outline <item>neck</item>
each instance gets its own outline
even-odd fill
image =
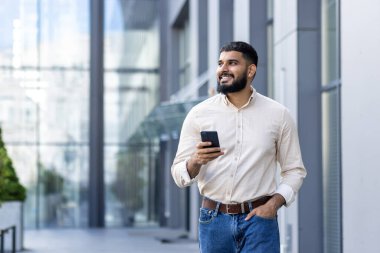
[[[250,85],[247,85],[244,89],[238,92],[228,93],[227,95],[228,99],[235,107],[240,108],[246,104],[249,100],[252,94],[253,90],[252,90]]]

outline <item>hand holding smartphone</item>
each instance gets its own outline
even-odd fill
[[[200,169],[202,165],[206,165],[207,163],[216,159],[220,156],[225,154],[221,151],[217,132],[215,131],[201,131],[200,133],[202,142],[210,142],[212,144],[204,147],[204,143],[200,144],[202,145],[197,144],[195,153],[193,154],[192,159],[189,160],[188,167],[189,175],[193,178],[198,174]]]
[[[210,142],[213,143],[209,146],[207,147],[220,147],[217,131],[201,131],[200,134],[201,134],[201,138],[202,142]]]

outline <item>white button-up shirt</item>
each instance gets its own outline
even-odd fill
[[[254,200],[264,196],[270,196],[276,193],[280,194],[285,198],[287,206],[293,202],[306,174],[302,160],[297,131],[296,127],[287,109],[282,105],[258,93],[254,89],[250,99],[240,110],[229,102],[227,96],[219,94],[204,101],[192,108],[184,121],[181,132],[178,150],[171,169],[174,180],[179,187],[185,187],[197,181],[199,189],[201,195],[223,203],[239,203]],[[217,131],[221,148],[225,154],[202,166],[199,173],[194,179],[190,178],[186,165],[191,156],[196,150],[197,143],[201,141],[200,131]],[[281,180],[278,186],[276,183],[277,161],[279,163]]]

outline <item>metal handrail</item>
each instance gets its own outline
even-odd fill
[[[12,253],[15,253],[16,251],[16,226],[11,226],[6,228],[0,229],[0,253],[4,253],[4,235],[10,231],[11,229],[12,231]]]

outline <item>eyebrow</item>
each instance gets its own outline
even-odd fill
[[[239,62],[239,60],[237,59],[232,58],[234,59],[228,59],[224,61],[220,59],[219,58],[218,63],[223,62]]]

